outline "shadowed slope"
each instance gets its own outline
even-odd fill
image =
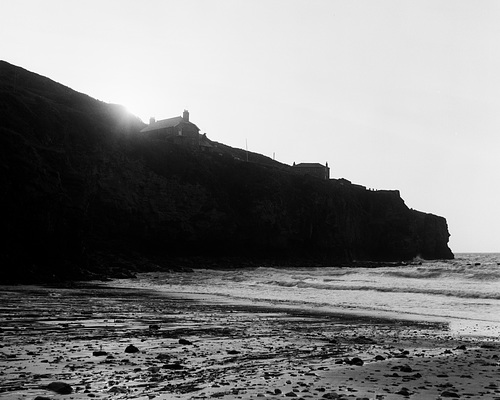
[[[449,237],[445,218],[409,210],[396,191],[371,191],[334,180],[326,181],[295,174],[291,167],[251,152],[247,163],[245,151],[214,143],[217,151],[205,153],[149,138],[139,132],[145,125],[121,106],[103,103],[48,79],[4,62],[0,62],[0,160],[1,216],[8,238],[1,243],[3,273],[13,279],[88,276],[88,270],[98,271],[103,264],[112,264],[116,254],[127,255],[127,268],[149,268],[173,256],[232,257],[330,263],[354,260],[407,260],[419,255],[426,258],[453,258],[447,244]]]

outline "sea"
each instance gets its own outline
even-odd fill
[[[140,274],[138,279],[114,281],[112,285],[116,286],[152,289],[184,297],[190,297],[203,301],[240,304],[248,304],[343,314],[352,314],[373,317],[446,323],[451,335],[500,337],[500,253],[464,253],[455,255],[455,259],[430,261],[417,259],[405,265],[374,267],[264,267],[224,269],[196,269],[192,272],[179,273],[157,272]]]

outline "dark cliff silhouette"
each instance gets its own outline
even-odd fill
[[[153,140],[139,131],[146,125],[120,106],[101,102],[39,75],[0,61],[0,159],[1,217],[4,236],[0,250],[2,275],[7,281],[87,278],[102,271],[165,268],[178,264],[179,257],[196,257],[200,260],[263,260],[330,265],[357,260],[389,261],[408,260],[418,256],[430,259],[454,257],[447,244],[449,235],[445,218],[408,209],[397,191],[368,191],[345,181],[323,180],[294,173],[293,168],[261,155],[215,143],[217,151],[203,152],[159,140]]]

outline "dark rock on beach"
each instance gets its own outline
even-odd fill
[[[55,392],[59,394],[65,395],[70,394],[73,392],[73,388],[68,384],[63,382],[52,382],[47,386],[47,390],[48,389]]]
[[[364,364],[364,361],[358,357],[355,357],[349,360],[345,360],[347,361],[346,363],[350,365],[361,366],[365,365]]]
[[[449,391],[445,391],[441,393],[441,397],[448,398],[460,398],[460,395],[454,392]]]
[[[178,363],[173,363],[171,364],[164,364],[163,367],[164,369],[173,370],[181,370],[185,368],[180,364]]]
[[[128,345],[125,349],[125,353],[136,353],[140,351],[136,346],[132,345]]]

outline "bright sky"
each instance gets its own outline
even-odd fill
[[[193,122],[213,140],[237,147],[268,155],[284,163],[328,161],[333,179],[342,177],[374,189],[399,189],[408,207],[446,217],[451,235],[450,246],[453,252],[500,252],[500,1],[490,0],[258,0],[58,0],[0,0],[0,58],[47,77],[104,101],[122,104],[146,122],[151,115],[159,119],[180,115],[186,107]]]

